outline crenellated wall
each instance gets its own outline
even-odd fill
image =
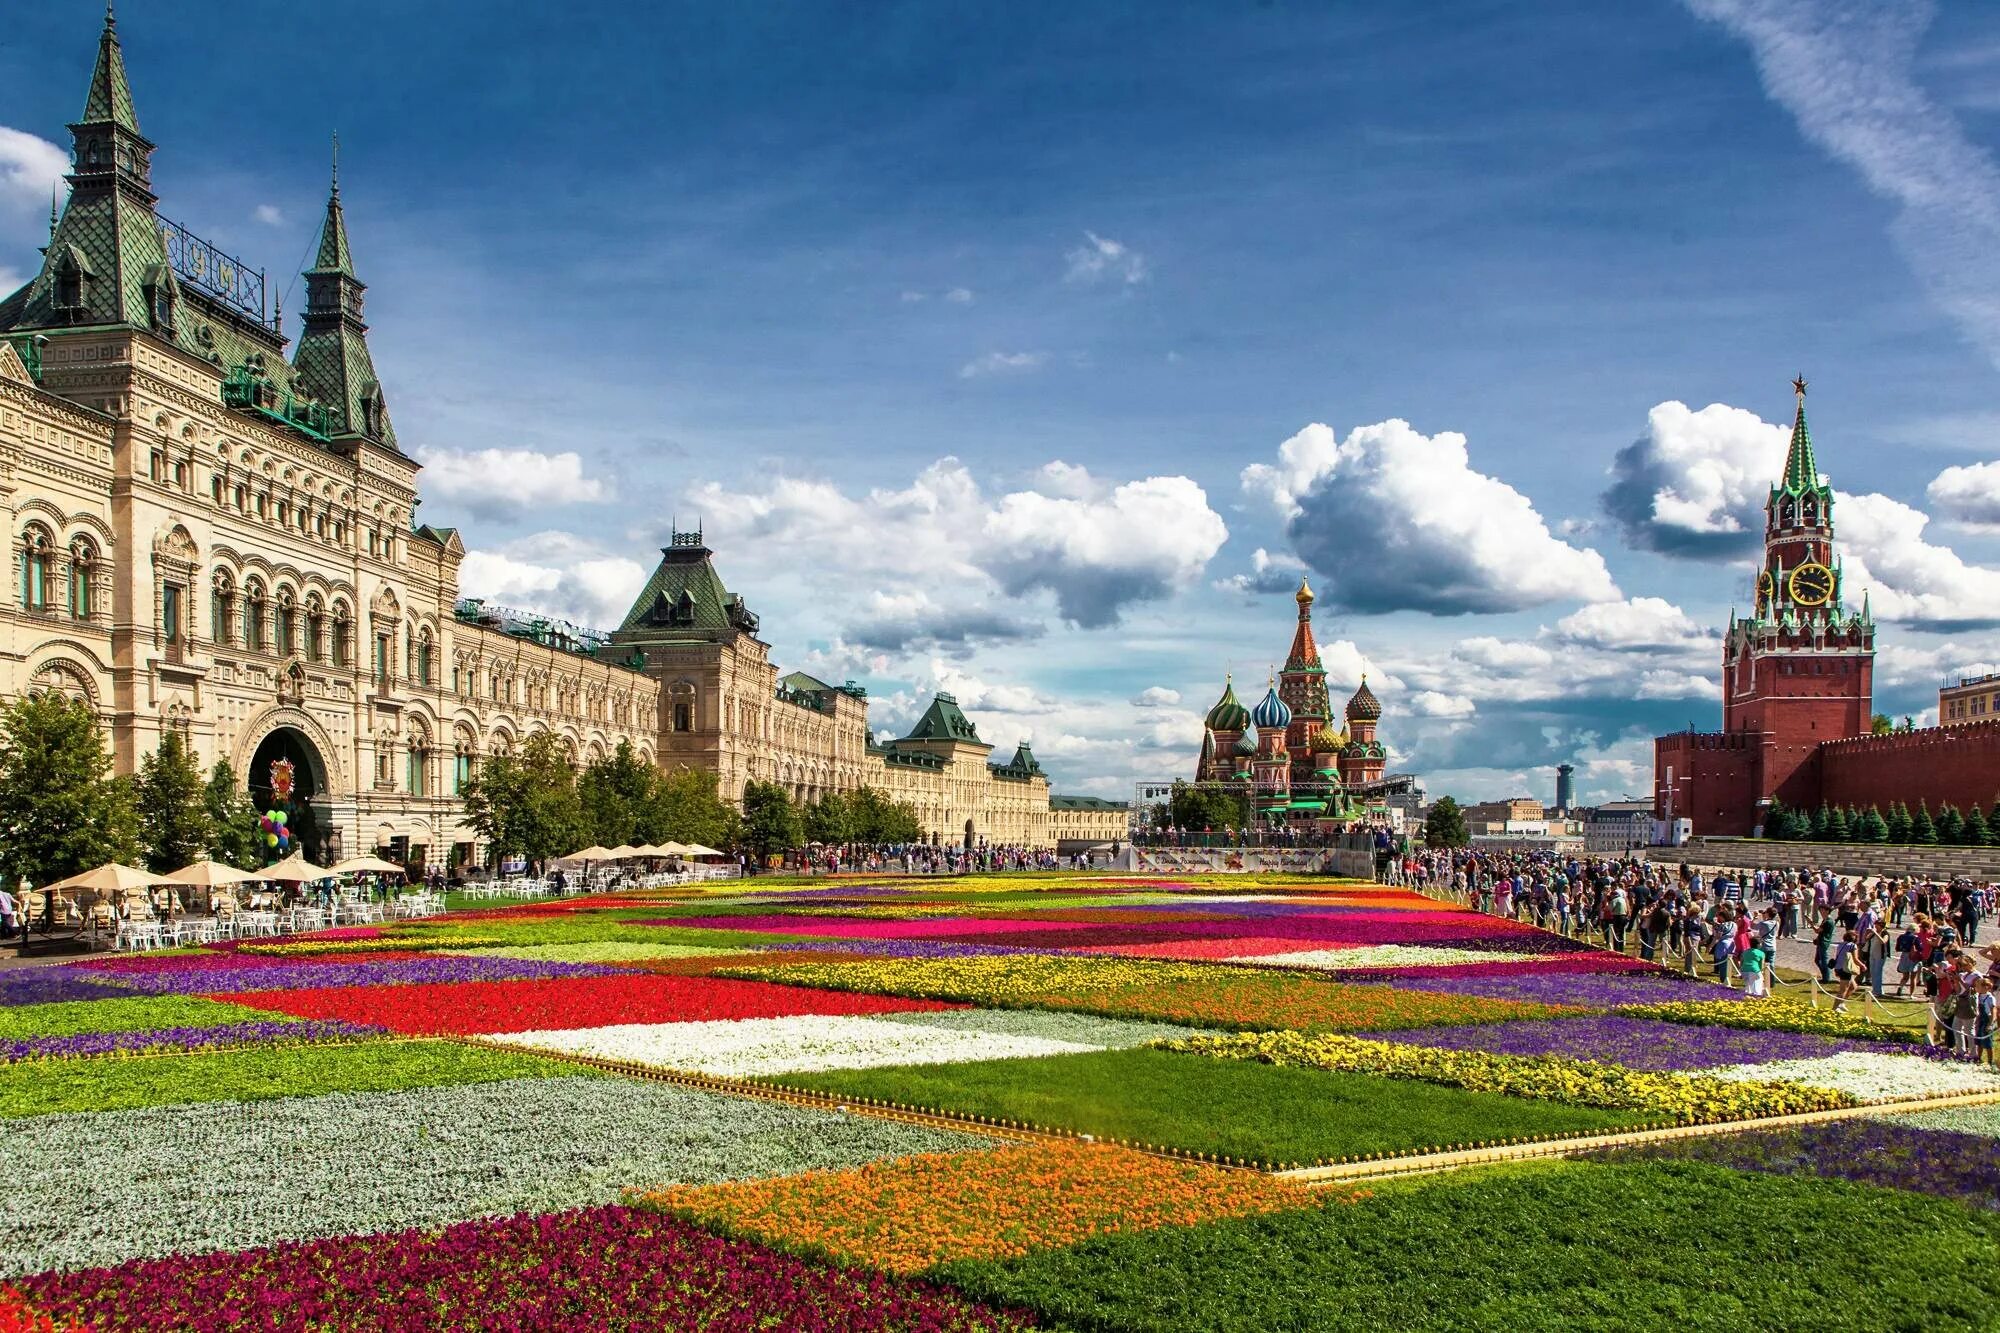
[[[1921,799],[1934,811],[1947,802],[1968,810],[1974,803],[1990,813],[2000,801],[2000,718],[1942,728],[1930,728],[1830,742],[1820,747],[1823,800],[1865,808],[1900,800],[1915,808]]]

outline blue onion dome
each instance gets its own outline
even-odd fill
[[[1220,732],[1235,732],[1243,730],[1251,721],[1250,713],[1239,701],[1233,690],[1233,681],[1226,680],[1225,691],[1206,716],[1205,724],[1209,729]]]
[[[1247,723],[1235,743],[1234,752],[1238,755],[1253,755],[1257,752],[1259,739],[1256,727]]]
[[[1365,720],[1372,721],[1380,718],[1382,710],[1379,701],[1369,689],[1364,675],[1358,689],[1351,697],[1346,706],[1345,715],[1350,720]]]
[[[1277,694],[1273,685],[1266,695],[1252,711],[1252,720],[1262,729],[1282,729],[1288,726],[1292,717],[1291,709]]]

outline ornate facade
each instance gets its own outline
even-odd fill
[[[1311,627],[1311,610],[1315,596],[1304,578],[1295,597],[1298,619],[1286,664],[1254,708],[1245,708],[1227,680],[1223,694],[1206,716],[1195,780],[1237,785],[1248,789],[1260,817],[1276,822],[1346,817],[1382,784],[1387,752],[1375,735],[1382,708],[1364,678],[1343,709],[1343,726],[1333,726],[1326,678]]]
[[[107,726],[118,771],[131,773],[169,727],[181,731],[204,766],[226,759],[257,795],[274,758],[292,759],[298,772],[304,850],[329,857],[380,847],[422,859],[477,851],[458,795],[483,756],[510,749],[538,730],[559,734],[580,763],[629,741],[646,760],[713,769],[731,799],[751,777],[784,783],[802,798],[872,783],[916,807],[934,836],[1049,842],[1048,784],[1026,747],[997,767],[954,704],[941,734],[871,745],[864,692],[795,675],[778,681],[752,615],[724,590],[698,537],[676,539],[612,645],[584,630],[459,600],[457,532],[416,522],[418,465],[400,447],[366,339],[364,297],[335,177],[306,287],[300,334],[293,348],[265,299],[263,277],[160,215],[115,24],[107,18],[74,141],[70,189],[34,279],[0,301],[0,507],[13,573],[0,607],[0,698],[50,686],[90,700]]]

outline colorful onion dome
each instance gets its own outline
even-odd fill
[[[1315,601],[1315,596],[1306,578],[1302,576],[1300,586],[1295,596],[1295,601],[1302,606],[1309,606]]]
[[[1359,720],[1373,721],[1380,718],[1382,710],[1380,703],[1369,688],[1364,674],[1359,687],[1346,704],[1345,715],[1350,721]]]
[[[1311,752],[1332,754],[1337,753],[1345,743],[1346,738],[1344,732],[1338,732],[1329,725],[1322,725],[1313,732],[1309,743]]]
[[[1243,730],[1251,720],[1249,711],[1239,701],[1233,690],[1233,681],[1226,678],[1225,691],[1206,716],[1205,723],[1209,729],[1221,732],[1235,732]]]
[[[1234,751],[1238,756],[1253,755],[1257,752],[1259,739],[1256,727],[1246,722],[1245,726],[1235,744]]]
[[[1252,711],[1252,719],[1260,728],[1282,729],[1290,725],[1292,715],[1291,708],[1278,696],[1274,685],[1267,689],[1267,694]]]

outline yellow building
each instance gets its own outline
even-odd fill
[[[458,599],[459,535],[416,522],[418,464],[401,449],[366,340],[363,296],[336,181],[327,206],[295,347],[279,328],[258,273],[159,215],[149,177],[154,146],[141,135],[114,23],[107,18],[74,141],[71,189],[33,280],[0,301],[0,514],[12,558],[10,594],[0,599],[0,699],[51,687],[91,701],[107,727],[118,772],[131,773],[169,727],[181,731],[203,766],[226,760],[261,801],[274,759],[294,761],[303,850],[327,858],[376,847],[423,859],[478,851],[458,795],[484,755],[509,750],[540,730],[559,734],[580,764],[629,741],[646,760],[712,769],[731,800],[751,778],[782,782],[802,799],[870,783],[915,806],[936,837],[1049,843],[1048,785],[1025,748],[1000,767],[952,704],[942,733],[871,746],[863,691],[795,676],[779,681],[749,611],[723,590],[697,534],[675,542],[612,645],[591,632]]]

